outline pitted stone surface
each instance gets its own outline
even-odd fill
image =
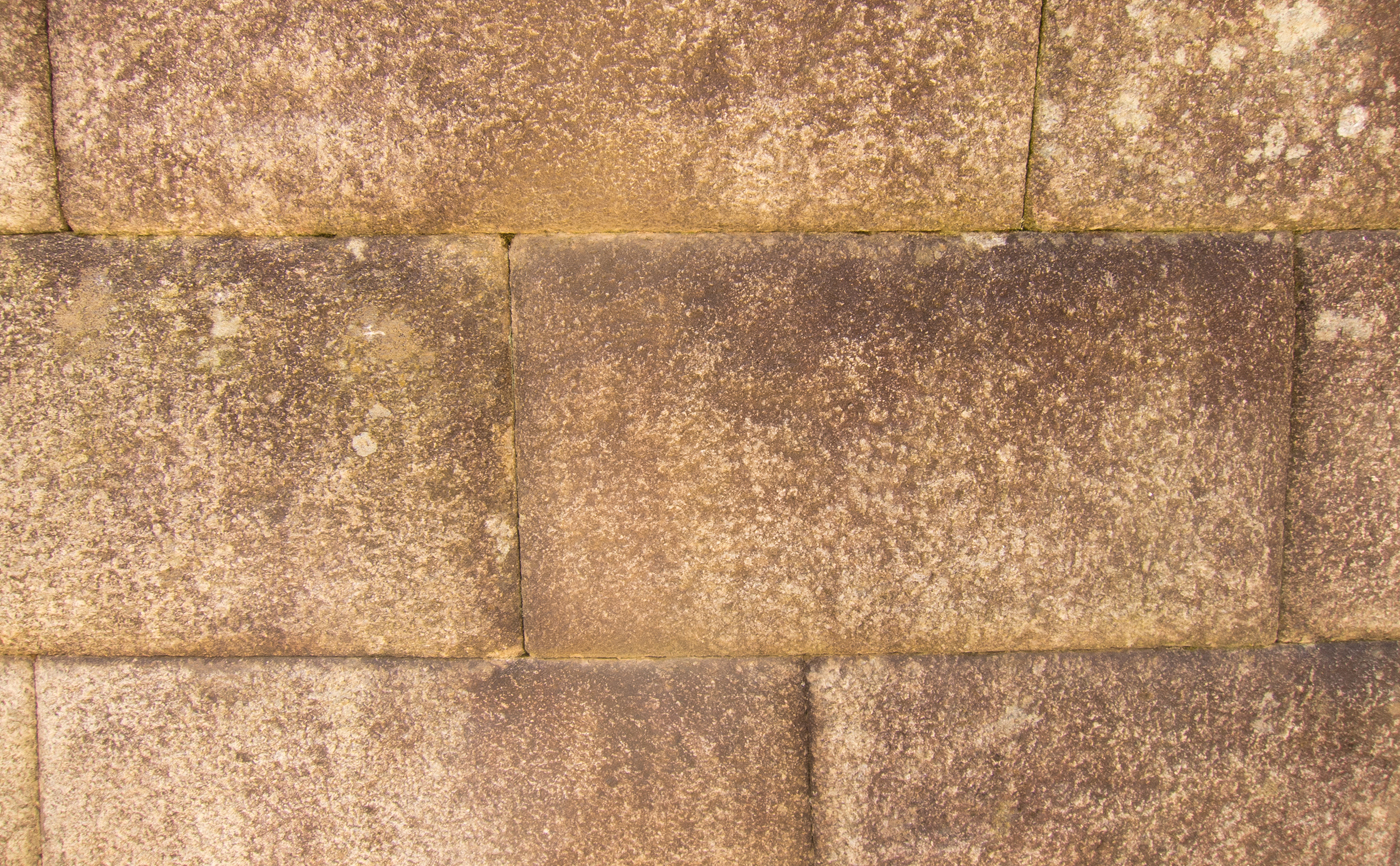
[[[17,654],[176,655],[501,655],[521,650],[513,492],[513,409],[504,246],[498,238],[95,240],[58,235],[0,240],[0,341],[0,651]]]
[[[1289,500],[1289,541],[1283,585],[1281,635],[1286,640],[1400,638],[1400,234],[1392,232],[1345,232],[1309,234],[1300,240],[1305,318],[1299,355],[1293,475]]]
[[[1131,229],[1386,228],[1400,226],[1400,0],[1237,0],[1211,5],[1183,0],[1049,0],[1029,193],[1033,223],[1041,229],[1127,228]]]
[[[1400,803],[1400,655],[1393,643],[1219,651],[1174,650],[955,657],[833,659],[812,669],[814,813],[818,864],[917,864],[1035,866],[1168,863],[1189,866],[1252,864],[1354,866],[1392,862]]]
[[[753,655],[1272,643],[1275,637],[1292,338],[1291,243],[1287,236],[733,236],[517,237],[511,251],[520,401],[520,495],[527,650],[536,655]]]
[[[76,866],[122,862],[175,862],[195,864],[580,864],[796,864],[810,862],[807,775],[801,724],[806,709],[800,663],[777,660],[690,660],[684,661],[150,660],[41,660],[38,679],[46,861]]]
[[[44,0],[8,0],[0,6],[0,233],[59,231],[64,228],[58,205],[50,104],[49,71]]]
[[[284,2],[53,0],[55,99],[66,211],[75,229],[97,233],[270,234],[642,229],[1007,228],[1020,226],[1039,18],[1036,0],[951,4],[922,0],[895,3],[619,0],[534,3],[413,0],[391,4]]]
[[[38,794],[34,676],[32,664],[28,659],[0,658],[0,865],[5,866],[38,866],[40,849],[37,801]]]

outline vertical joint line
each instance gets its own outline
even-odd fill
[[[1289,401],[1289,414],[1285,447],[1284,488],[1279,506],[1282,510],[1275,570],[1277,582],[1276,610],[1278,615],[1274,642],[1279,643],[1284,624],[1284,582],[1287,576],[1292,530],[1289,514],[1299,457],[1298,451],[1301,441],[1301,414],[1300,371],[1307,340],[1307,324],[1311,316],[1312,300],[1305,284],[1299,231],[1291,232],[1291,262],[1290,283],[1292,292],[1291,303],[1293,318],[1292,342],[1288,375]]]
[[[812,657],[801,659],[802,670],[801,693],[803,701],[800,727],[804,750],[804,758],[806,774],[806,825],[808,849],[812,863],[818,863],[816,813],[816,791],[814,775],[814,731],[813,706],[810,679],[810,672],[813,661]]]
[[[505,254],[508,327],[508,347],[512,416],[511,420],[512,468],[512,499],[517,557],[515,574],[519,617],[519,640],[522,657],[529,657],[526,645],[525,618],[525,608],[523,592],[523,543],[519,508],[520,464],[519,427],[520,407],[516,345],[516,320],[515,316],[511,248],[515,233],[502,233],[500,236],[504,244]]]
[[[1021,225],[1022,230],[1034,230],[1034,225],[1031,210],[1030,189],[1034,150],[1036,124],[1038,117],[1038,109],[1040,98],[1040,83],[1045,51],[1045,39],[1049,0],[1041,0],[1039,24],[1037,38],[1036,58],[1031,97],[1032,101],[1026,160],[1026,168],[1023,189],[1023,199]]]
[[[57,117],[55,99],[54,73],[55,69],[51,17],[52,0],[45,0],[43,7],[45,48],[45,54],[47,61],[48,83],[48,97],[50,113],[50,146],[53,163],[53,192],[61,231],[71,231],[71,227],[65,213],[62,192],[63,188],[58,150]]]

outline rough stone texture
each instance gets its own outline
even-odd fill
[[[1400,652],[1391,643],[1223,651],[1158,650],[1116,653],[843,659],[819,662],[811,673],[817,863],[842,865],[899,864],[1070,866],[1074,864],[1259,864],[1335,866],[1392,863],[1400,809]]]
[[[513,420],[505,250],[501,239],[93,240],[57,235],[0,241],[0,630],[0,651],[13,654],[338,655],[463,655],[519,653],[520,639],[513,491]]]
[[[527,650],[536,655],[752,655],[1273,643],[1288,423],[1292,330],[1292,247],[1288,236],[739,236],[517,237],[511,251],[520,397],[521,521]]]
[[[1400,638],[1400,235],[1389,231],[1310,234],[1299,241],[1305,318],[1300,342],[1294,439],[1294,460],[1289,502],[1289,537],[1282,595],[1281,636],[1287,640]]]
[[[46,863],[360,864],[796,864],[810,862],[807,775],[802,727],[806,706],[799,663],[776,660],[607,661],[601,662],[280,660],[40,660],[38,675]]]
[[[58,206],[50,105],[49,72],[44,0],[8,0],[0,5],[0,233],[57,231],[65,228]]]
[[[1238,0],[1209,4],[1184,0],[1048,0],[1030,190],[1033,223],[1040,228],[1351,228],[1400,226],[1400,0]]]
[[[0,658],[0,863],[4,866],[39,866],[40,843],[37,803],[38,789],[35,726],[34,674],[31,662],[26,659]]]
[[[719,228],[1007,228],[1020,226],[1039,16],[1036,0],[957,4],[910,0],[892,3],[626,0],[535,2],[429,0],[344,4],[288,0],[135,2],[131,0],[53,0],[55,99],[67,216],[78,230],[102,233],[269,234]]]

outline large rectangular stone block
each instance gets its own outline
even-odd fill
[[[1293,323],[1291,242],[1287,236],[733,236],[517,237],[511,251],[520,397],[520,492],[527,649],[541,655],[755,655],[1271,643],[1275,638]]]
[[[51,113],[49,63],[44,0],[8,0],[0,5],[0,233],[60,231],[65,226],[59,210]]]
[[[0,571],[0,651],[8,653],[126,655],[398,654],[432,656],[517,654],[520,641],[513,488],[513,411],[505,250],[499,238],[108,240],[53,236],[0,240]]]
[[[1222,651],[1173,650],[966,657],[846,658],[818,662],[809,674],[813,706],[813,773],[817,863],[844,866],[883,864],[1054,866],[1120,864],[1356,866],[1393,862],[1400,809],[1400,653],[1392,643]]]
[[[1130,229],[1393,228],[1400,224],[1400,0],[1235,0],[1213,4],[1178,0],[1048,0],[1028,198],[1034,226],[1044,229],[1126,228]]]
[[[38,789],[34,673],[32,664],[28,659],[0,658],[0,866],[39,866],[40,840],[38,817]]]
[[[150,660],[40,660],[38,675],[45,861],[74,866],[120,862],[359,864],[716,864],[794,866],[810,862],[802,665],[782,660],[595,661],[253,660]]]
[[[1400,638],[1400,234],[1391,231],[1306,234],[1300,241],[1304,315],[1299,354],[1293,466],[1289,500],[1289,538],[1282,594],[1281,635],[1285,640]]]
[[[772,3],[761,0],[555,0],[548,2],[417,0],[387,4],[254,0],[233,4],[208,0],[53,0],[56,114],[65,210],[76,230],[98,233],[277,234],[649,229],[1012,228],[1021,224],[1039,16],[1037,0],[953,4],[924,0]]]

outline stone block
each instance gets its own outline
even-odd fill
[[[1021,226],[1039,17],[1037,0],[952,5],[928,0],[887,3],[627,0],[532,2],[421,0],[381,4],[262,0],[229,4],[212,0],[53,0],[55,101],[65,209],[74,228],[92,233],[319,234],[721,229],[1003,229]]]
[[[505,250],[499,238],[96,240],[58,235],[0,240],[0,340],[0,651],[13,654],[138,655],[511,655],[521,651],[513,488],[513,411]]]
[[[789,235],[520,237],[511,250],[518,361],[521,519],[526,645],[532,655],[761,655],[1273,643],[1276,629],[1293,321],[1291,240],[1286,236],[1017,236]]]
[[[468,661],[315,659],[183,660],[44,660],[39,660],[38,683],[46,863],[178,862],[196,864],[539,864],[800,864],[810,862],[802,665],[780,660],[594,661]]]
[[[816,844],[819,864],[978,864],[982,866],[1075,866],[1079,864],[1252,864],[1357,866],[1392,862],[1400,811],[1400,653],[1392,643],[1245,650],[1172,650],[961,657],[851,658],[820,661],[811,672]]]
[[[1400,222],[1400,26],[1400,0],[1264,0],[1203,4],[1188,0],[1048,0],[1028,199],[1033,225],[1043,229],[1125,228],[1130,229],[1395,228]]]
[[[1307,234],[1299,241],[1304,321],[1300,330],[1293,466],[1289,500],[1289,537],[1282,593],[1281,637],[1288,640],[1400,638],[1400,432],[1400,234],[1386,231]]]
[[[59,209],[51,115],[49,61],[46,32],[45,0],[9,0],[0,6],[0,234],[57,231],[65,227]]]
[[[38,787],[34,677],[32,664],[28,659],[0,658],[0,781],[0,840],[0,863],[4,866],[39,866],[40,842],[38,815]]]

